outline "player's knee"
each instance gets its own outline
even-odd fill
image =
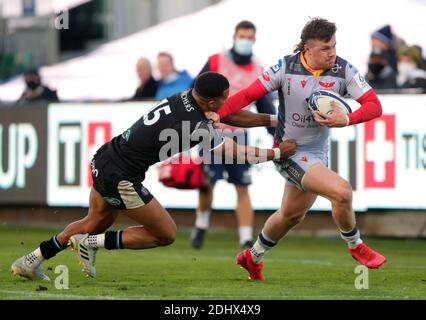
[[[166,246],[170,245],[175,241],[177,232],[177,228],[175,224],[174,224],[170,226],[170,227],[167,231],[167,232],[162,235],[158,237],[158,244],[161,246]]]
[[[351,186],[348,182],[344,181],[346,182],[340,184],[337,188],[335,192],[335,196],[334,197],[333,202],[338,205],[350,205],[352,202],[353,191]]]
[[[159,236],[158,242],[159,246],[166,246],[170,245],[174,242],[176,238],[176,234],[171,233],[160,237]]]

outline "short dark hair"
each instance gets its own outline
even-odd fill
[[[254,24],[251,22],[247,20],[243,20],[236,25],[235,30],[235,34],[236,34],[238,30],[243,29],[253,29],[256,33],[256,28]]]
[[[229,83],[226,77],[219,73],[213,72],[206,72],[201,74],[197,77],[195,81],[194,88],[198,95],[205,99],[213,99],[221,97],[224,95],[224,91],[229,88]]]
[[[337,29],[335,24],[325,19],[321,18],[312,18],[304,27],[300,36],[301,40],[295,48],[294,52],[300,52],[304,51],[304,45],[307,41],[312,39],[324,41],[328,42],[333,36],[336,32]]]
[[[33,75],[40,77],[40,74],[38,69],[29,69],[31,70],[27,70],[24,74],[24,76],[28,76]]]

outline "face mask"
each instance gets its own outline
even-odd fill
[[[409,74],[416,69],[416,65],[409,62],[399,62],[398,65],[398,73],[403,75],[407,75]]]
[[[253,41],[246,39],[238,39],[235,41],[234,48],[234,49],[238,54],[247,56],[251,54],[252,52],[253,45]]]
[[[397,66],[398,70],[397,80],[397,84],[401,86],[402,85],[408,80],[409,80],[410,74],[416,69],[416,65],[409,62],[399,62]]]
[[[29,89],[33,90],[37,88],[40,84],[40,82],[36,81],[28,81],[26,84]]]
[[[377,75],[381,72],[384,67],[384,65],[379,63],[369,63],[368,66],[369,70],[375,75]]]

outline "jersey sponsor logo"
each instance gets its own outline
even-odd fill
[[[365,123],[365,131],[364,138],[365,142],[364,147],[365,177],[364,176],[365,188],[395,188],[395,177],[396,139],[395,134],[396,130],[395,121],[395,115],[383,115],[382,117]]]
[[[334,87],[335,83],[336,82],[324,82],[320,81],[319,83],[321,87],[325,88],[326,89],[332,89]]]
[[[277,64],[274,65],[270,68],[273,73],[276,74],[282,67],[282,61],[283,63],[282,59],[280,59]]]
[[[291,125],[294,127],[301,128],[314,128],[319,126],[319,125],[314,119],[312,115],[308,113],[309,114],[297,113],[293,113],[291,117],[292,119]]]
[[[342,70],[342,67],[338,64],[336,63],[331,69],[332,72],[334,73],[338,73],[341,68]]]
[[[265,71],[262,75],[262,76],[265,81],[269,82],[271,79],[270,75],[268,71]]]
[[[96,170],[95,162],[94,158],[91,163],[91,168],[92,174],[94,177],[98,177],[99,172],[97,168]]]
[[[302,88],[306,88],[305,87],[307,83],[307,81],[306,80],[302,80],[301,83]]]
[[[188,96],[188,91],[186,91],[181,94],[181,98],[183,102],[185,108],[187,112],[190,112],[196,109],[194,107],[190,102]]]

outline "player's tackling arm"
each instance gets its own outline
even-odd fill
[[[237,112],[228,116],[220,122],[230,125],[244,128],[259,127],[276,127],[277,123],[277,116],[264,113],[256,113],[246,110],[241,110]]]
[[[279,60],[278,64],[272,66],[269,70],[264,72],[259,78],[246,88],[240,91],[229,98],[218,112],[220,119],[225,123],[240,127],[267,126],[276,126],[277,119],[276,116],[267,115],[253,116],[253,114],[247,113],[240,113],[239,115],[235,115],[234,114],[249,104],[262,98],[269,92],[276,90],[281,87],[283,79],[285,75],[285,64],[283,60]],[[228,116],[234,115],[232,118]]]
[[[227,137],[224,137],[224,142],[218,147],[214,151],[215,155],[222,156],[226,158],[232,158],[237,161],[237,163],[243,162],[246,163],[255,164],[273,160],[284,160],[291,156],[295,154],[296,146],[294,139],[289,139],[284,141],[276,148],[270,149],[266,149],[244,145],[240,145],[236,144],[233,140]]]
[[[218,113],[221,119],[223,119],[232,114],[237,112],[251,103],[259,99],[267,94],[268,92],[264,85],[263,85],[259,79],[255,81],[245,89],[241,90],[227,99],[223,106],[220,109]]]

